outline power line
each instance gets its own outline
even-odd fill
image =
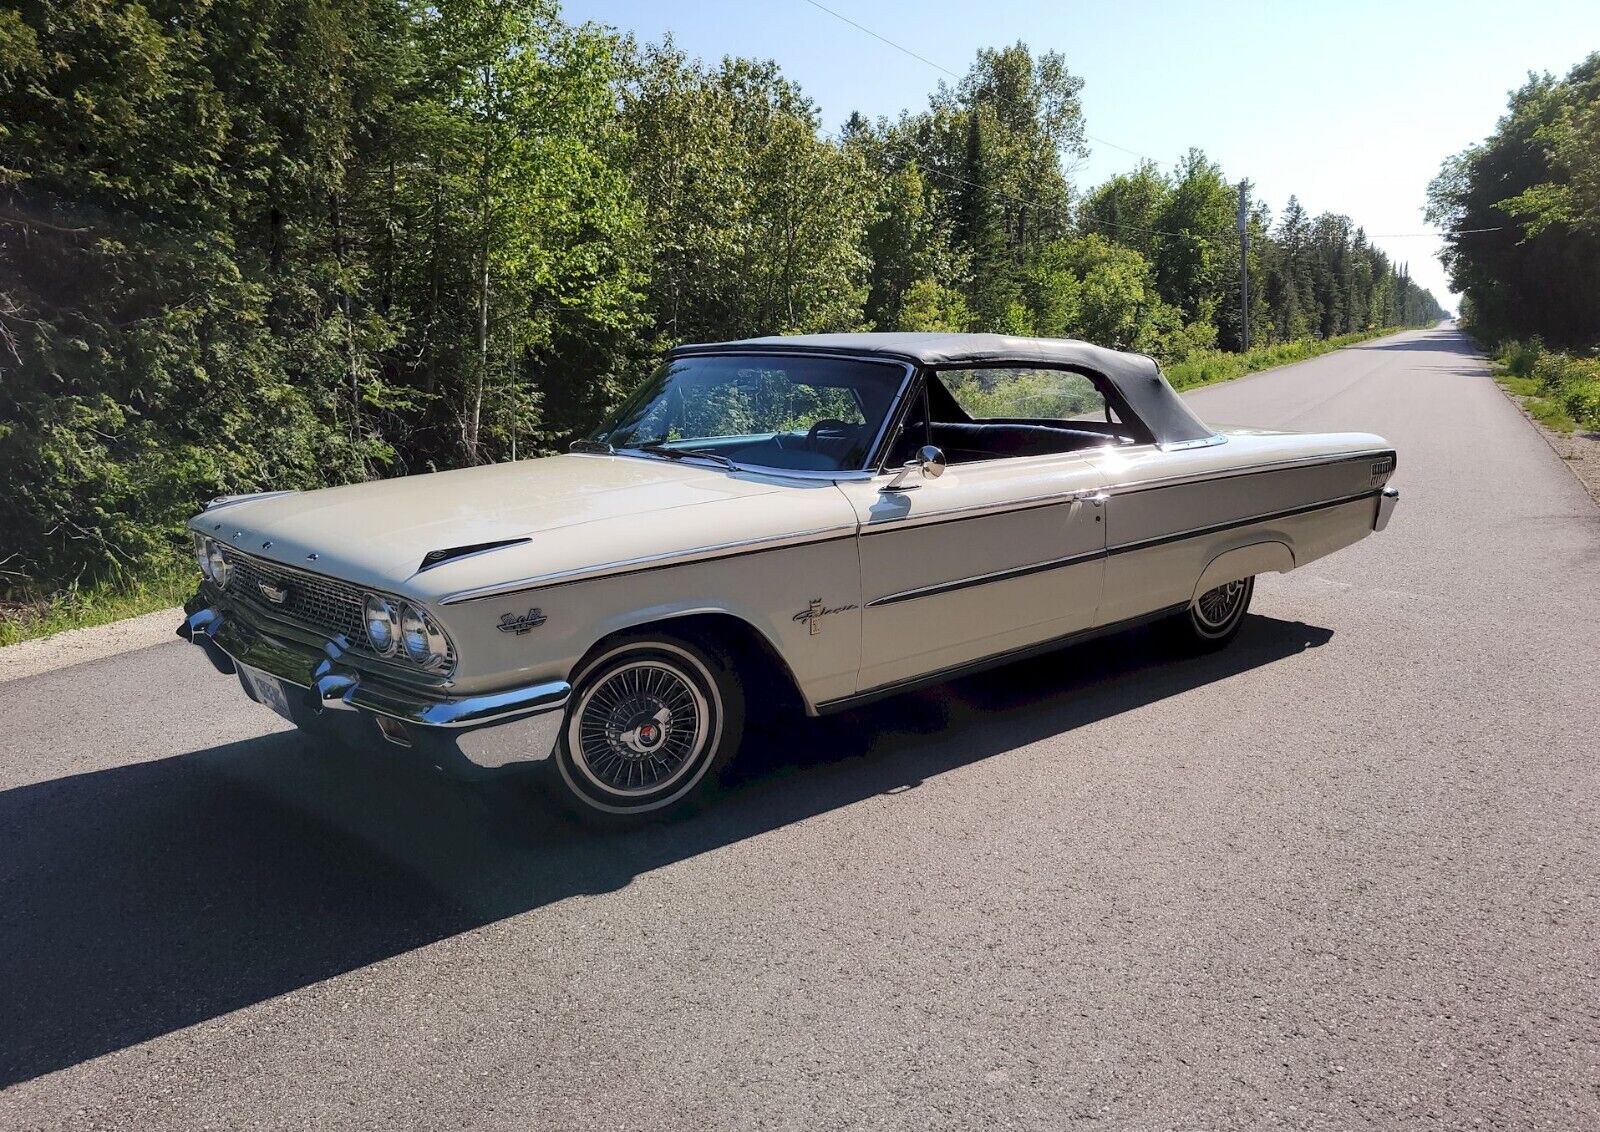
[[[1462,235],[1494,232],[1507,230],[1506,226],[1498,226],[1440,232],[1386,233],[1378,233],[1368,234],[1368,239],[1423,238],[1443,238]]]
[[[960,74],[908,48],[865,26],[816,0],[804,0],[811,6],[900,52],[960,82],[964,78]],[[1085,132],[1084,137],[1088,140],[1123,152],[1147,161],[1155,160],[1140,152]]]
[[[810,5],[914,59],[923,63],[959,81],[963,76],[891,40],[875,31],[824,5],[815,0],[804,0]]]
[[[949,68],[914,51],[816,0],[803,0],[809,5],[896,50],[958,81],[964,77]],[[1231,242],[1202,234],[1149,229],[1090,218],[1077,217],[1081,222],[1113,229],[1151,235],[1198,239],[1213,242]],[[1140,152],[1085,132],[1086,139],[1153,163],[1154,159]],[[1424,232],[1420,233],[1398,233],[1368,234],[1367,239],[1440,238],[1447,234]],[[1034,202],[1028,202],[990,188],[985,190],[1017,204],[1060,214],[1061,210],[1047,208]],[[985,188],[935,169],[919,166],[922,171],[930,175],[956,181],[973,188]],[[1503,231],[1504,227],[1487,227],[1447,233],[1452,236]]]

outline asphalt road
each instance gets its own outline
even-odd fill
[[[583,834],[498,792],[464,788],[301,741],[178,642],[0,686],[0,1127],[493,1126],[512,1128],[1543,1128],[1600,1128],[1600,512],[1450,329],[1407,334],[1198,393],[1191,400],[1214,423],[1380,431],[1397,444],[1402,502],[1388,531],[1292,575],[1265,578],[1237,644],[1206,660],[1166,660],[1137,632],[819,722],[800,722],[757,754],[722,805],[693,819],[624,836]]]

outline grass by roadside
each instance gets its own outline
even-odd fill
[[[1564,435],[1570,434],[1578,427],[1559,402],[1542,395],[1540,383],[1536,378],[1514,376],[1501,365],[1496,365],[1494,369],[1495,379],[1501,386],[1516,397],[1531,416],[1546,428]]]
[[[119,579],[91,587],[76,588],[36,600],[0,605],[0,647],[69,630],[106,624],[180,604],[192,595],[198,583],[198,571],[176,565],[151,577]]]
[[[182,603],[192,594],[198,582],[197,572],[184,561],[151,577],[117,579],[90,587],[76,588],[30,601],[0,604],[0,647],[69,630],[95,626],[137,616]],[[1392,327],[1323,340],[1309,339],[1258,347],[1239,355],[1216,350],[1201,350],[1163,370],[1175,389],[1185,390],[1224,381],[1275,367],[1302,361],[1357,343],[1397,332],[1404,328]]]
[[[1302,361],[1358,343],[1400,332],[1404,327],[1388,327],[1326,339],[1304,339],[1253,348],[1243,354],[1214,350],[1200,350],[1169,366],[1163,367],[1163,371],[1174,388],[1181,391],[1229,380],[1256,372]]]
[[[1487,351],[1495,379],[1595,500],[1600,504],[1600,358],[1546,350],[1538,340],[1508,340]]]
[[[1502,341],[1494,353],[1494,372],[1496,380],[1518,399],[1533,418],[1554,432],[1569,435],[1577,429],[1600,433],[1600,358],[1547,350],[1538,339]]]

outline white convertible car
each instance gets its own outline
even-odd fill
[[[203,580],[180,630],[252,697],[308,731],[405,750],[443,768],[479,774],[554,763],[552,779],[582,813],[634,816],[678,804],[706,785],[738,746],[753,696],[822,714],[1104,632],[1163,618],[1177,641],[1216,648],[1237,634],[1259,573],[1291,570],[1383,529],[1395,503],[1395,452],[1380,436],[1211,429],[1193,415],[1148,358],[1069,341],[954,334],[856,334],[765,338],[678,348],[601,428],[566,455],[298,493],[275,492],[218,499],[190,522]]]

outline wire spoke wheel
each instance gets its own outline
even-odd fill
[[[1253,592],[1253,577],[1229,582],[1200,594],[1192,603],[1189,610],[1190,623],[1195,633],[1203,640],[1214,641],[1231,637],[1242,619]]]
[[[589,789],[614,798],[620,805],[641,801],[669,790],[703,761],[715,715],[699,680],[673,656],[654,654],[634,659],[625,658],[600,672],[583,690],[569,721],[568,746],[573,766]]]
[[[1216,628],[1224,626],[1238,607],[1245,591],[1245,583],[1241,580],[1231,582],[1202,594],[1197,602],[1197,615],[1204,625]]]

